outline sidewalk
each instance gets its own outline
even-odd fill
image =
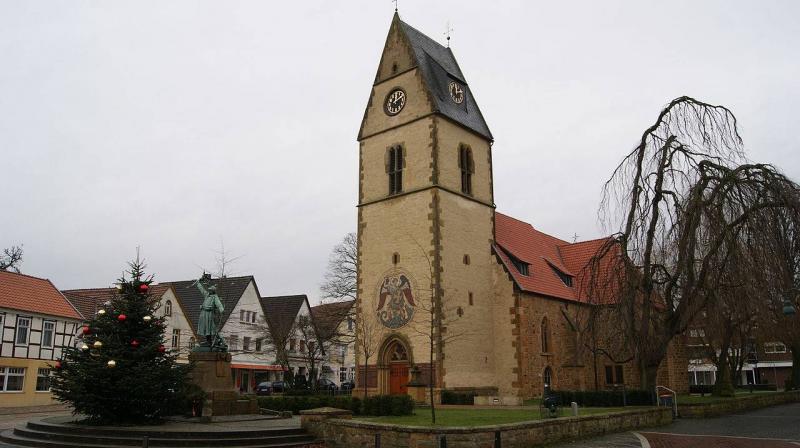
[[[52,413],[69,412],[70,408],[66,405],[62,404],[55,404],[51,405],[36,406],[14,407],[0,407],[0,415],[30,414],[45,413]]]

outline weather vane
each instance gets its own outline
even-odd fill
[[[573,243],[577,243],[577,241],[579,237],[580,236],[576,233],[574,233],[573,238]]]
[[[395,12],[398,12],[398,0],[390,0],[394,3],[395,7]]]
[[[449,48],[450,41],[451,37],[451,35],[450,35],[453,30],[453,29],[450,24],[450,22],[448,21],[446,26],[446,30],[444,34],[446,37],[447,44],[447,48]]]

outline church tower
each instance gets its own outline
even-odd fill
[[[429,380],[431,354],[430,334],[433,338],[433,379],[437,388],[460,389],[496,389],[492,297],[494,214],[491,147],[493,139],[471,90],[450,48],[446,48],[407,24],[395,12],[359,132],[358,265],[357,312],[368,330],[356,335],[371,345],[368,371],[363,372],[364,350],[357,348],[360,386],[366,380],[370,393],[391,394],[405,393],[412,366],[419,367],[423,383]]]

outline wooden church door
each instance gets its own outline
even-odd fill
[[[390,395],[400,395],[407,394],[407,387],[409,371],[409,367],[408,364],[390,364]]]

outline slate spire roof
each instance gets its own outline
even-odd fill
[[[480,111],[473,95],[451,49],[442,45],[403,21],[395,14],[394,20],[398,22],[402,31],[413,50],[417,65],[421,71],[425,83],[435,102],[434,107],[435,111],[487,138],[491,141],[493,137]],[[449,87],[450,81],[455,81],[462,85],[466,93],[464,101],[459,105],[450,98]]]

